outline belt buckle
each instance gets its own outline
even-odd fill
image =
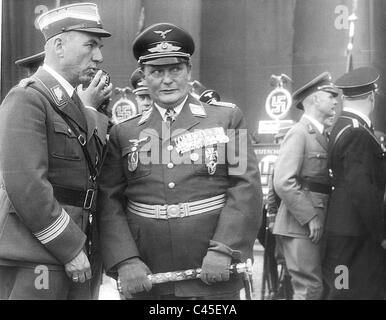
[[[86,193],[86,194],[83,206],[84,209],[87,210],[91,209],[94,197],[95,191],[94,189],[88,189]]]
[[[181,206],[173,204],[175,205],[167,205],[166,212],[168,220],[170,218],[179,218],[180,216],[180,207]]]

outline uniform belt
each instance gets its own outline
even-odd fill
[[[70,188],[54,185],[53,187],[54,195],[58,202],[68,205],[76,206],[77,207],[81,207],[87,210],[94,210],[96,203],[96,198],[95,196],[96,190],[91,188],[87,190],[72,189]]]
[[[310,191],[325,194],[330,194],[332,189],[330,185],[315,182],[307,181],[303,181],[302,183],[302,187],[304,188],[308,188]]]
[[[127,208],[129,212],[143,217],[155,219],[163,219],[165,220],[175,218],[181,218],[196,215],[223,208],[225,206],[226,198],[226,194],[220,194],[220,195],[213,197],[191,202],[182,203],[167,205],[153,205],[145,204],[129,200]]]

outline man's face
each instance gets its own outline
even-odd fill
[[[337,100],[332,93],[322,91],[318,91],[317,94],[318,103],[317,104],[317,110],[321,119],[323,124],[327,127],[332,126],[336,113]]]
[[[190,81],[191,75],[190,67],[185,63],[178,63],[178,64],[155,66],[151,65],[144,65],[144,78],[152,99],[162,107],[174,107],[183,101],[188,92],[189,88],[188,82]]]
[[[140,112],[141,112],[150,108],[152,100],[151,102],[151,100],[150,95],[146,94],[136,94],[135,96],[135,100],[136,100],[139,111]]]
[[[69,32],[64,42],[63,47],[62,71],[66,76],[67,80],[74,86],[80,84],[88,85],[98,70],[98,65],[103,62],[103,57],[101,52],[102,44],[101,38],[90,33],[73,31],[74,32]]]

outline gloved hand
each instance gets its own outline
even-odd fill
[[[148,280],[147,275],[151,273],[150,269],[148,268],[146,264],[141,261],[137,256],[128,260],[124,262],[118,266],[118,273],[120,281],[121,293],[128,299],[132,298],[132,294],[144,291],[150,291],[152,287],[152,283]]]
[[[223,281],[228,281],[230,274],[229,268],[231,263],[231,257],[225,254],[214,251],[208,251],[206,255],[203,260],[202,266],[202,270],[200,274],[200,278],[204,283],[209,284],[216,282]]]

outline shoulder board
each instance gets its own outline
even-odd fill
[[[312,133],[316,133],[312,125],[310,124],[308,124],[308,132],[312,134]]]
[[[119,124],[123,123],[136,118],[142,115],[143,114],[138,114],[134,115],[118,123]]]
[[[223,107],[234,108],[236,107],[236,105],[232,103],[228,102],[216,101],[214,101],[210,103],[210,105]]]
[[[32,78],[23,78],[25,79],[21,79],[17,86],[17,87],[24,88],[25,88],[31,84],[35,82],[36,81]]]

